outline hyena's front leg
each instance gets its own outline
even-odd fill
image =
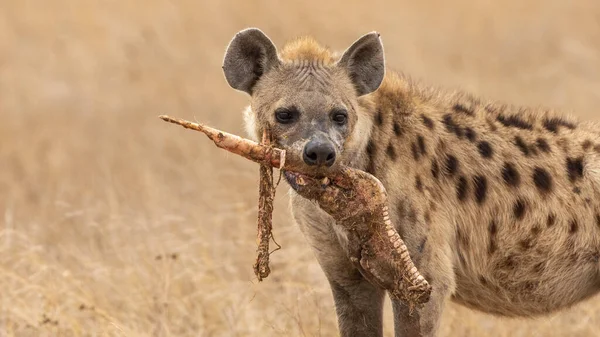
[[[321,265],[327,276],[331,287],[334,299],[340,333],[341,337],[352,336],[382,336],[382,315],[383,309],[384,291],[376,287],[364,278],[358,270],[357,271],[346,257],[330,265],[321,263]]]
[[[310,244],[316,257],[330,284],[334,299],[340,333],[341,337],[358,336],[372,336],[377,337],[383,335],[382,324],[383,304],[385,292],[369,283],[349,260],[348,253],[341,244],[338,236],[333,229],[332,220],[328,215],[311,202],[298,196],[292,195],[293,212],[294,218]]]
[[[407,305],[400,301],[392,300],[392,304],[394,315],[394,321],[395,337],[432,337],[436,336],[440,323],[444,306],[449,297],[454,286],[454,275],[450,253],[450,249],[446,249],[430,245],[431,249],[421,253],[414,254],[417,261],[417,266],[432,286],[432,290],[430,300],[421,307],[414,309],[412,314]]]

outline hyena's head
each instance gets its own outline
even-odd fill
[[[372,117],[364,115],[359,103],[359,98],[376,90],[382,82],[385,70],[383,48],[378,33],[372,33],[365,35],[352,44],[346,51],[338,55],[318,45],[314,40],[307,38],[298,39],[285,46],[279,54],[271,40],[261,31],[253,28],[238,32],[227,48],[223,68],[226,79],[232,88],[248,93],[252,100],[245,112],[246,126],[252,138],[259,139],[263,129],[268,126],[278,147],[283,148],[301,164],[304,172],[320,175],[335,167],[337,163],[349,163],[362,145],[363,149],[370,133]]]

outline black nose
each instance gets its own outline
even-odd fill
[[[336,155],[335,150],[333,146],[330,142],[322,140],[310,140],[306,145],[304,149],[303,158],[304,162],[309,165],[314,166],[316,165],[319,166],[325,165],[329,167],[334,164]]]

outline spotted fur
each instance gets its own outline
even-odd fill
[[[396,336],[435,336],[445,301],[452,300],[474,309],[505,316],[537,316],[569,307],[598,292],[600,286],[600,125],[580,121],[550,109],[512,106],[479,98],[464,92],[453,92],[423,86],[388,69],[382,82],[374,92],[358,95],[371,82],[349,85],[369,67],[341,72],[338,62],[348,55],[329,51],[308,37],[287,44],[278,54],[279,61],[256,82],[246,119],[254,137],[258,136],[265,125],[273,125],[273,110],[281,102],[295,102],[301,112],[318,121],[332,104],[343,104],[349,112],[349,130],[339,140],[339,162],[370,172],[382,182],[389,194],[390,216],[404,240],[418,268],[434,287],[431,301],[410,316],[403,303],[393,303]],[[291,191],[292,214],[311,245],[332,287],[342,336],[382,336],[381,313],[383,292],[366,281],[348,258],[347,239],[352,233],[343,230],[312,202],[301,198]],[[274,125],[273,130],[279,146],[287,147],[291,138],[311,137],[320,128],[316,122],[299,129]],[[375,48],[357,56],[365,57],[377,52]]]

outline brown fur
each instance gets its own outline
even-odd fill
[[[428,213],[431,221],[418,224],[426,228],[419,231],[404,229],[405,241],[419,243],[419,236],[429,237],[430,249],[445,245],[452,247],[453,254],[447,258],[452,261],[456,286],[453,292],[454,300],[476,309],[507,316],[530,316],[547,313],[573,304],[600,290],[599,264],[600,248],[600,232],[595,219],[600,209],[599,197],[600,181],[594,171],[599,165],[597,154],[586,142],[596,143],[600,141],[600,129],[548,110],[511,107],[479,100],[464,94],[425,90],[403,78],[390,75],[379,90],[368,99],[375,101],[384,123],[374,129],[371,139],[374,145],[371,168],[398,200],[411,199],[418,217],[422,214]],[[506,182],[502,169],[507,163],[515,168],[519,183]],[[554,119],[567,122],[554,132],[551,123],[544,122]],[[431,170],[432,165],[444,168],[436,180]],[[415,189],[413,182],[418,176],[426,192]],[[399,137],[390,131],[397,122],[403,131]],[[383,149],[390,146],[395,147],[395,161]],[[428,205],[430,199],[438,201],[437,211],[432,211]],[[439,235],[443,241],[436,244],[431,238]],[[456,159],[456,164],[448,164],[449,155]],[[415,143],[419,157],[412,155]],[[431,126],[422,120],[433,120]],[[548,216],[555,218],[548,224]],[[550,145],[540,147],[539,143]]]
[[[334,66],[338,56],[305,37],[287,45],[279,55],[285,65],[259,81],[247,115],[255,137],[266,124],[273,125],[272,112],[282,97],[302,106],[308,98],[322,101],[323,106],[344,102],[351,116],[350,128],[341,141],[341,162],[368,171],[380,179],[388,191],[392,216],[417,266],[434,287],[433,300],[411,317],[402,303],[393,303],[397,336],[435,335],[445,300],[451,299],[474,309],[505,316],[535,316],[566,308],[600,291],[600,126],[591,122],[583,122],[547,109],[510,106],[480,99],[468,94],[427,88],[389,70],[378,90],[368,95],[357,98],[347,77]],[[332,285],[342,335],[381,334],[381,291],[370,286],[350,264],[345,251],[345,235],[323,211],[291,191],[292,212],[307,238]],[[282,146],[294,147],[313,132],[304,124],[305,129],[289,131],[275,127],[275,135]],[[301,68],[313,65],[315,78],[304,86],[296,81],[293,68]],[[312,117],[326,111],[312,104]]]
[[[287,43],[279,54],[280,59],[285,62],[296,62],[301,61],[320,62],[328,66],[331,66],[335,60],[334,54],[328,49],[323,47],[319,44],[312,37],[304,36],[306,37],[301,37]]]

